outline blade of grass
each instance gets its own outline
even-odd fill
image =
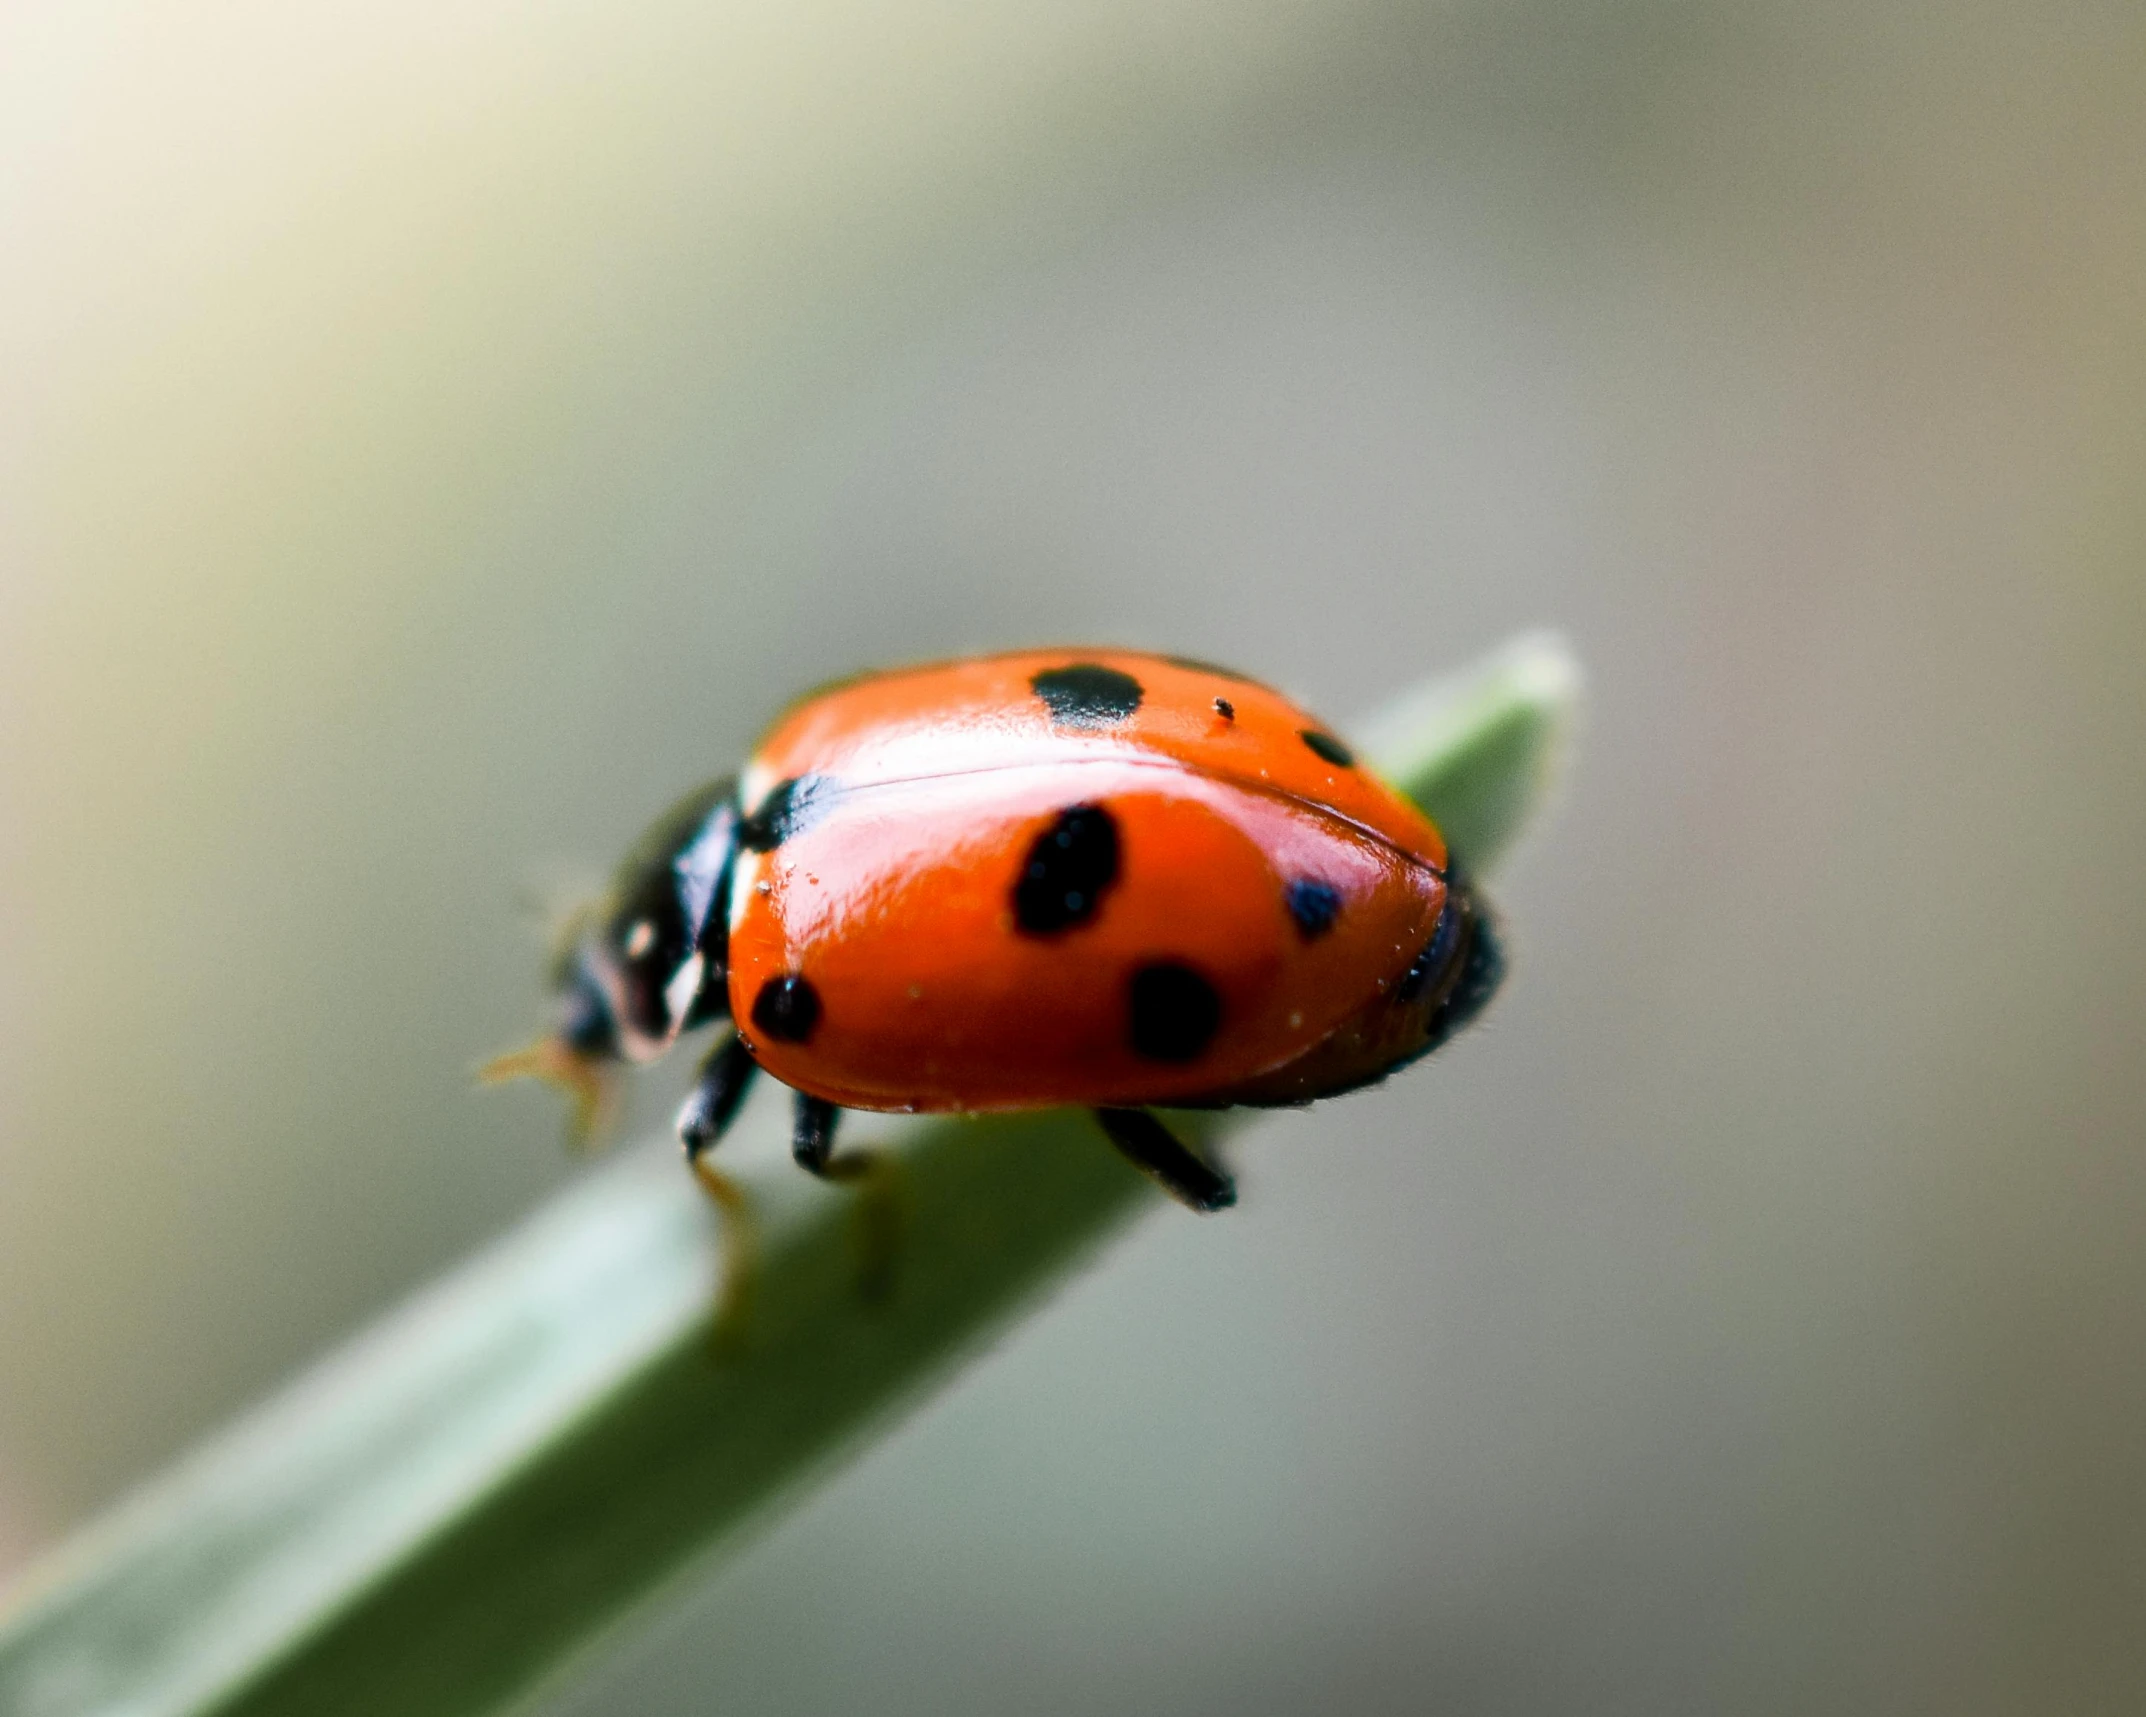
[[[896,1131],[904,1235],[898,1291],[882,1306],[860,1300],[852,1202],[789,1171],[752,1182],[764,1246],[747,1345],[716,1363],[707,1340],[715,1272],[712,1218],[667,1141],[626,1152],[178,1465],[36,1569],[0,1613],[0,1711],[13,1716],[345,1713],[443,1717],[500,1710],[601,1645],[604,1633],[739,1537],[738,1531],[921,1391],[1157,1194],[1109,1150],[1083,1114],[1056,1113],[902,1124]],[[1360,729],[1370,754],[1437,818],[1478,873],[1500,858],[1542,800],[1575,706],[1576,672],[1561,643],[1522,638],[1465,674],[1421,688]]]

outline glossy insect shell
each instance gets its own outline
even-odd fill
[[[1394,991],[1436,928],[1446,898],[1444,842],[1416,808],[1361,768],[1317,722],[1273,691],[1201,665],[1136,654],[1051,651],[983,658],[877,676],[836,687],[796,705],[767,735],[740,780],[748,836],[732,881],[729,952],[731,1009],[758,1062],[782,1081],[850,1108],[937,1110],[1229,1100],[1274,1078]]]

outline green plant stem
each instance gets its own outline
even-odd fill
[[[739,1538],[739,1530],[948,1373],[950,1365],[1159,1195],[1109,1150],[1084,1114],[1053,1113],[905,1123],[891,1129],[903,1236],[897,1291],[881,1305],[859,1297],[854,1200],[788,1171],[750,1178],[762,1248],[746,1342],[716,1359],[708,1337],[715,1273],[714,1218],[667,1141],[630,1149],[175,1467],[34,1571],[0,1614],[0,1711],[12,1716],[322,1713],[442,1717],[500,1710],[601,1646],[604,1634]],[[1562,645],[1533,637],[1406,698],[1360,731],[1372,756],[1431,812],[1478,873],[1491,869],[1541,800],[1572,709],[1576,677]],[[1227,1114],[1196,1123],[1215,1134],[1239,1122]],[[763,1136],[780,1125],[771,1104],[756,1117]]]

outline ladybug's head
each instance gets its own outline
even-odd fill
[[[486,1084],[522,1077],[537,1077],[564,1090],[575,1102],[571,1131],[581,1142],[600,1132],[612,1106],[618,1066],[625,1062],[649,1062],[664,1053],[682,1031],[720,1017],[726,1004],[727,894],[737,823],[732,781],[710,783],[665,812],[628,854],[601,898],[569,916],[557,939],[550,978],[555,1000],[554,1028],[536,1043],[486,1064],[478,1076]]]

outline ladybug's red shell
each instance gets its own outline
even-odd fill
[[[757,1061],[783,1082],[847,1108],[940,1110],[1289,1099],[1297,1069],[1317,1068],[1322,1087],[1381,1069],[1409,1049],[1383,1011],[1436,929],[1447,898],[1444,842],[1417,809],[1361,768],[1321,726],[1276,693],[1218,670],[1143,654],[1018,653],[887,674],[840,686],[795,706],[762,742],[739,785],[750,837],[732,879],[728,988],[732,1012]]]

